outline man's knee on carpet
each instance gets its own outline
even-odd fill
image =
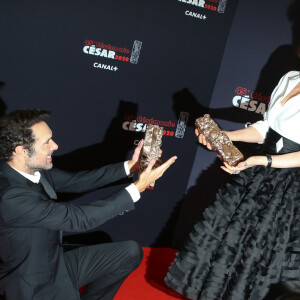
[[[122,245],[120,249],[122,258],[121,259],[119,267],[115,270],[114,275],[118,274],[122,274],[127,275],[137,268],[140,264],[142,260],[143,256],[143,252],[142,249],[137,242],[131,240],[129,241],[122,242]]]
[[[135,270],[138,266],[139,266],[143,258],[143,253],[142,249],[137,242],[133,241],[127,241],[127,243],[128,249],[127,247],[128,254],[127,252],[128,258],[128,262],[132,262],[131,263]]]

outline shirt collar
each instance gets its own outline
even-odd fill
[[[33,182],[34,183],[39,183],[41,175],[39,171],[37,171],[32,175],[21,171],[14,168],[12,169],[16,170],[19,173],[25,177],[29,180]]]

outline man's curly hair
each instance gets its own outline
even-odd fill
[[[50,114],[50,112],[36,109],[31,110],[18,110],[2,116],[0,118],[0,160],[6,161],[10,161],[12,157],[14,151],[17,146],[21,145],[30,152],[34,151],[32,147],[35,141],[32,131],[31,127],[36,124],[40,122],[45,121]]]

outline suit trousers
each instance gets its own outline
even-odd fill
[[[135,241],[124,241],[126,242],[121,242],[101,244],[81,247],[63,253],[66,266],[75,289],[79,290],[81,286],[88,285],[81,295],[81,299],[88,300],[111,300],[114,296],[123,282],[130,273],[138,267],[142,259],[143,255],[142,249],[140,247]]]

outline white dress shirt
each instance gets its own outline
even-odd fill
[[[39,171],[35,172],[33,175],[23,172],[12,167],[13,169],[28,179],[34,183],[39,183],[41,175]]]
[[[128,191],[132,198],[133,202],[137,202],[140,198],[140,193],[135,185],[133,183],[131,184],[127,187],[126,188],[127,192]],[[130,174],[130,171],[128,165],[128,161],[126,161],[125,163],[124,161],[124,166],[127,176],[131,175]]]
[[[297,95],[290,99],[282,106],[281,102],[291,91],[300,81],[300,71],[291,71],[284,75],[280,80],[277,86],[273,91],[270,100],[269,106],[267,111],[264,115],[264,121],[259,121],[251,125],[258,130],[261,135],[265,138],[267,132],[270,127],[275,131],[281,135],[299,144],[300,144],[300,94]]]

